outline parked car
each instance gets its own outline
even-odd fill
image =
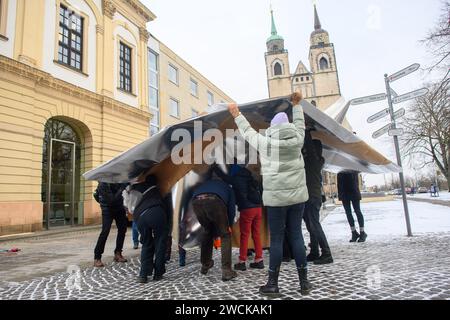
[[[428,193],[428,189],[425,187],[419,187],[418,189],[418,193]]]
[[[402,193],[401,189],[395,189],[393,190],[392,190],[388,193],[391,195],[401,195]]]

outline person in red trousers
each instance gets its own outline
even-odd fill
[[[262,219],[262,200],[260,183],[253,177],[251,172],[244,165],[234,164],[229,167],[229,174],[224,174],[217,166],[215,169],[216,174],[226,182],[231,185],[235,193],[236,201],[240,214],[239,222],[240,228],[240,251],[239,262],[234,265],[235,270],[243,271],[247,270],[246,264],[247,258],[248,241],[251,233],[255,248],[255,258],[253,263],[250,263],[250,268],[259,269],[264,269],[262,244],[260,232]]]

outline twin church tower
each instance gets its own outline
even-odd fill
[[[267,50],[265,54],[268,88],[270,98],[286,96],[295,91],[301,91],[305,99],[322,110],[326,109],[340,98],[341,94],[334,46],[330,41],[328,32],[323,29],[320,22],[316,7],[314,4],[314,30],[311,34],[310,39],[309,61],[310,67],[310,71],[301,60],[294,73],[290,73],[288,50],[285,49],[283,36],[278,35],[272,9],[271,14],[272,21],[271,36],[266,40]]]

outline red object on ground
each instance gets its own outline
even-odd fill
[[[240,261],[247,261],[247,256],[248,242],[250,235],[250,230],[251,232],[255,247],[255,260],[259,260],[263,258],[261,236],[260,232],[262,219],[262,208],[255,208],[245,209],[240,212],[239,224],[240,230]]]
[[[21,251],[21,249],[17,248],[13,248],[11,249],[0,249],[0,253],[15,253]]]
[[[216,238],[214,241],[214,247],[217,251],[221,246],[221,238],[219,237],[220,238]]]

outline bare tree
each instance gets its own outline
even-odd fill
[[[447,78],[445,81],[429,85],[430,92],[426,95],[417,99],[411,106],[409,112],[402,122],[405,130],[405,134],[402,138],[402,148],[405,156],[422,155],[425,160],[415,169],[421,169],[430,164],[434,161],[436,165],[445,177],[450,191],[450,104],[449,94],[450,84],[450,78]]]
[[[428,34],[425,39],[421,40],[422,44],[426,46],[434,58],[434,62],[428,69],[431,71],[437,68],[442,68],[447,75],[449,74],[450,60],[450,1],[444,0],[442,3],[442,12],[437,23],[431,31]]]

